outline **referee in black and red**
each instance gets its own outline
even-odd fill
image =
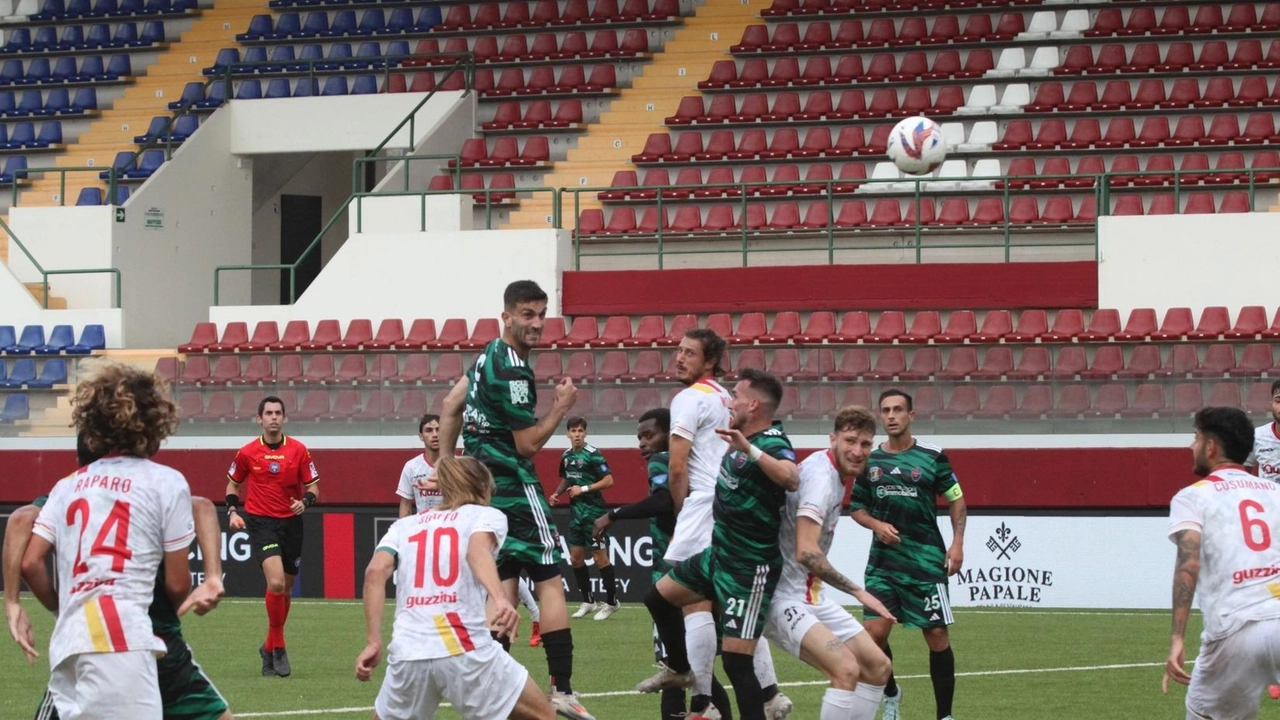
[[[258,404],[257,421],[262,429],[261,436],[245,445],[238,451],[229,469],[226,501],[231,530],[247,529],[253,551],[260,561],[267,584],[265,599],[269,630],[260,651],[263,675],[287,677],[292,673],[286,650],[284,629],[291,603],[291,591],[300,568],[303,543],[303,523],[301,515],[318,500],[319,476],[309,451],[301,442],[284,434],[283,428],[287,420],[283,400],[269,395]],[[243,505],[240,493],[244,488]]]

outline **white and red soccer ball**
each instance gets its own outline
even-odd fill
[[[947,152],[946,144],[941,127],[937,123],[927,118],[918,116],[904,119],[897,124],[889,134],[887,149],[888,158],[904,173],[910,175],[922,175],[933,171],[945,160]]]

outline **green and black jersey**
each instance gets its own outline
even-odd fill
[[[944,496],[949,502],[961,497],[959,484],[945,452],[937,446],[917,441],[908,449],[894,454],[878,447],[871,452],[866,471],[855,483],[851,498],[852,510],[864,509],[875,519],[893,525],[902,540],[891,547],[873,538],[867,570],[908,580],[932,583],[947,583],[944,546],[937,520],[937,496]]]
[[[670,511],[661,515],[651,518],[649,528],[653,545],[652,550],[655,571],[661,569],[664,573],[667,567],[663,559],[669,546],[676,523],[675,513]],[[650,496],[661,490],[669,492],[669,453],[659,452],[648,457],[647,468]]]
[[[499,486],[516,482],[535,485],[539,483],[532,460],[520,455],[515,444],[513,432],[536,425],[536,386],[533,368],[499,337],[487,345],[468,372],[469,387],[463,422],[463,441],[466,454],[477,458],[489,468]]]
[[[604,456],[593,445],[587,444],[581,450],[567,449],[562,455],[559,471],[560,476],[567,486],[589,486],[609,475],[610,471]],[[608,510],[601,492],[585,492],[570,500],[573,520],[581,522],[592,522]]]
[[[766,474],[746,453],[730,450],[724,455],[718,476],[713,510],[714,522],[712,546],[719,562],[731,565],[754,566],[783,563],[778,538],[781,523],[781,513],[786,501],[786,489],[772,481]],[[771,427],[748,437],[749,442],[766,454],[778,459],[794,462],[796,457],[781,423],[775,422]]]

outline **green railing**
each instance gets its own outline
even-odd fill
[[[289,280],[289,303],[297,301],[297,268],[318,250],[324,237],[346,212],[352,204],[367,196],[396,196],[406,193],[361,193],[356,191],[361,185],[361,171],[365,164],[373,162],[398,162],[403,159],[409,159],[401,168],[407,183],[411,161],[418,160],[460,159],[454,155],[429,156],[380,157],[380,154],[403,129],[408,128],[408,147],[415,147],[417,143],[416,115],[434,96],[438,90],[434,89],[427,93],[385,137],[375,148],[352,162],[352,193],[332,216],[316,237],[299,255],[293,263],[228,265],[216,267],[214,275],[214,306],[220,305],[221,273],[263,270],[287,271]],[[394,70],[406,72],[423,72],[424,66],[403,66],[403,61],[436,57],[453,58],[452,64],[425,66],[429,70],[443,72],[446,78],[456,72],[464,73],[464,91],[469,94],[474,87],[475,59],[473,53],[442,53],[429,56],[392,56],[383,60],[393,59],[401,65]],[[295,63],[269,63],[231,64],[217,80],[227,83],[227,98],[231,97],[232,70],[236,67],[279,66]],[[334,60],[308,60],[314,69],[315,65],[333,63]],[[477,189],[468,193],[486,194],[486,205],[492,207],[489,202],[490,192]],[[423,194],[441,194],[427,192]]]
[[[114,279],[114,307],[121,307],[121,274],[118,268],[58,269],[47,270],[40,264],[4,220],[0,220],[0,227],[23,254],[31,264],[41,275],[42,297],[42,307],[48,310],[50,292],[49,277],[55,275],[112,274]]]
[[[96,182],[99,178],[100,173],[104,172],[104,168],[93,166],[78,166],[74,167],[39,167],[19,169],[14,171],[15,181],[12,187],[11,202],[11,207],[19,207],[20,185],[17,180],[31,176],[52,173],[58,173],[59,179],[58,206],[64,206],[68,204],[66,191],[67,175],[73,173],[92,173]],[[105,170],[108,174],[108,205],[114,204],[113,200],[118,183],[118,173],[114,167],[110,167]]]

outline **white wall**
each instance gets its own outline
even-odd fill
[[[173,347],[187,339],[195,323],[205,319],[213,298],[213,268],[219,265],[245,264],[250,261],[252,178],[251,166],[228,152],[231,140],[232,116],[220,110],[205,120],[199,132],[179,148],[173,158],[132,195],[126,206],[127,221],[114,224],[113,264],[120,269],[124,279],[124,307],[130,319],[125,341],[131,347]],[[243,274],[223,273],[223,298],[246,300],[250,297],[248,277]],[[162,214],[162,229],[147,229],[146,223],[153,210]]]
[[[37,262],[47,270],[103,268],[112,266],[112,242],[114,206],[29,207],[18,206],[10,211],[9,224],[14,233],[28,249]],[[66,298],[70,308],[112,308],[115,302],[115,278],[109,274],[55,275],[50,278],[51,294]],[[41,282],[41,276],[12,240],[10,246],[10,269],[24,282]],[[122,283],[128,280],[122,276]]]
[[[1270,309],[1280,304],[1280,213],[1259,213],[1239,214],[1146,216],[1106,216],[1099,218],[1099,306],[1119,309],[1123,317],[1135,307],[1151,307],[1161,310],[1171,307],[1190,307],[1196,315],[1205,306],[1224,305],[1234,313],[1244,305],[1262,305]]]
[[[397,93],[338,97],[318,97],[256,100],[229,103],[233,137],[231,152],[240,155],[373,149],[425,97],[425,93]],[[446,118],[457,104],[464,102],[463,92],[439,92],[416,114],[412,142],[407,124],[387,146],[404,148],[430,134],[436,125]]]
[[[570,232],[561,230],[414,233],[365,233],[350,237],[303,296],[293,306],[222,306],[209,308],[209,319],[221,326],[230,321],[288,320],[333,318],[345,320],[353,318],[400,319],[461,317],[469,320],[497,317],[501,310],[501,296],[507,284],[520,278],[537,281],[549,295],[549,315],[560,315],[561,272],[570,262]]]

